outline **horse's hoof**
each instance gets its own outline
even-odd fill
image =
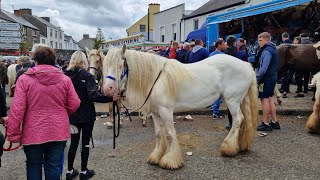
[[[237,147],[230,146],[232,145],[228,142],[224,141],[220,148],[220,152],[221,156],[229,157],[233,157],[234,156],[239,152],[239,148]]]
[[[161,168],[175,170],[173,169],[177,169],[181,167],[182,167],[182,162],[181,158],[170,158],[166,155],[162,157],[159,163],[159,165]]]
[[[112,126],[107,126],[107,129],[112,129],[114,127]]]
[[[278,104],[281,105],[282,101],[283,100],[277,99]]]
[[[147,125],[146,124],[142,124],[142,127],[147,127]]]

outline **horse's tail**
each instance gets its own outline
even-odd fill
[[[12,86],[14,85],[16,78],[17,73],[16,72],[16,68],[17,64],[12,64],[8,67],[7,71],[8,81],[8,90],[10,98],[12,96],[13,96]]]
[[[241,124],[239,135],[239,145],[240,151],[244,151],[249,150],[253,141],[255,134],[257,126],[258,120],[258,105],[257,107],[258,101],[258,91],[257,87],[256,76],[254,71],[252,71],[252,81],[248,91],[246,95],[241,104],[241,110],[244,116],[244,120]]]

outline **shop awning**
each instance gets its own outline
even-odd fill
[[[201,39],[205,44],[206,42],[206,29],[205,27],[197,30],[195,30],[193,31],[188,34],[187,39],[188,41],[191,40]]]
[[[287,8],[306,3],[313,1],[314,0],[275,0],[270,2],[259,4],[254,6],[243,8],[238,10],[212,16],[208,17],[207,20],[208,24],[217,24],[223,22],[231,21],[233,19],[242,18],[270,12]]]

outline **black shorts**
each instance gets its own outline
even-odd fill
[[[259,92],[259,96],[258,96],[260,99],[272,97],[274,93],[274,89],[276,84],[276,80],[269,80],[271,81],[266,81],[261,83],[258,87]]]

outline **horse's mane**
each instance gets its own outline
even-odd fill
[[[130,103],[131,106],[138,108],[143,104],[155,81],[157,77],[162,69],[162,72],[157,82],[157,83],[161,83],[164,88],[164,92],[162,92],[155,97],[161,98],[163,94],[167,93],[172,100],[176,99],[176,94],[183,85],[183,83],[186,83],[192,76],[188,70],[179,61],[172,59],[167,59],[163,57],[149,53],[142,52],[131,50],[126,50],[124,54],[128,64],[129,72],[127,84],[126,97]],[[107,55],[106,59],[108,59],[105,65],[107,66],[114,65],[114,63],[118,64],[121,59],[121,50],[115,49],[110,49]]]

